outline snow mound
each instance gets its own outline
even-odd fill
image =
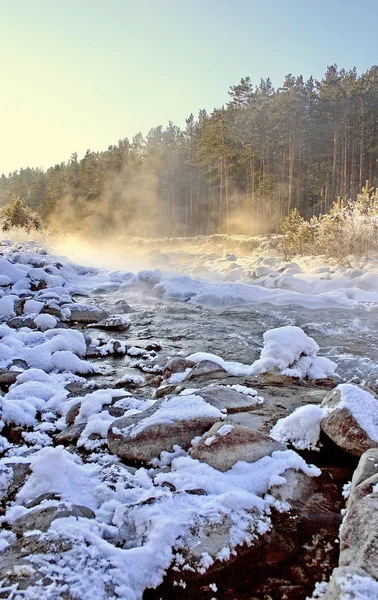
[[[264,335],[264,346],[259,360],[255,361],[253,365],[253,374],[259,374],[278,371],[282,374],[302,379],[306,377],[313,379],[320,379],[334,376],[337,366],[334,362],[324,357],[318,357],[317,354],[319,347],[315,341],[307,335],[301,328],[294,326],[285,326],[267,331]]]
[[[232,376],[251,376],[271,372],[278,372],[284,375],[298,378],[321,379],[333,376],[337,367],[336,363],[324,357],[317,357],[319,347],[313,339],[306,335],[301,328],[293,326],[285,326],[269,330],[264,335],[264,344],[260,358],[251,365],[246,365],[232,361],[226,361],[220,357],[210,353],[200,352],[189,355],[187,359],[195,363],[207,360],[217,363]]]
[[[279,420],[270,432],[270,436],[277,441],[284,443],[290,442],[295,448],[302,450],[319,450],[316,446],[319,439],[320,431],[320,423],[323,417],[328,413],[327,409],[321,407],[316,405],[306,405],[296,409],[293,413],[286,417]]]

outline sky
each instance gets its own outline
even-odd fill
[[[378,0],[180,0],[0,0],[0,174],[29,166],[46,168],[69,158],[73,151],[82,157],[87,149],[102,150],[126,137],[131,138],[140,131],[145,135],[152,126],[165,125],[170,121],[185,126],[185,118],[203,108],[209,111],[227,102],[229,87],[248,74],[254,84],[269,76],[278,88],[287,73],[320,79],[328,66],[335,63],[348,69],[356,66],[360,74],[378,62],[376,26],[378,17]]]

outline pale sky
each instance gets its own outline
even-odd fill
[[[346,68],[356,66],[359,73],[378,63],[377,34],[378,0],[180,0],[11,0],[0,0],[0,173],[28,166],[47,167],[68,159],[75,150],[81,158],[87,149],[103,150],[125,136],[130,138],[139,131],[145,134],[153,126],[167,124],[170,119],[182,127],[188,115],[204,107],[209,111],[227,102],[229,86],[238,83],[241,77],[249,75],[255,84],[270,75],[275,86],[281,85],[285,74],[322,77],[328,65],[335,63]]]

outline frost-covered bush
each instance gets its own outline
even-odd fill
[[[8,204],[0,210],[0,225],[3,231],[8,231],[13,228],[23,228],[28,231],[42,228],[42,224],[39,216],[32,212],[23,200],[17,196],[13,196]]]
[[[378,254],[378,191],[371,188],[364,187],[356,202],[346,202],[340,199],[335,203],[327,214],[314,217],[308,222],[301,217],[297,209],[293,209],[281,224],[281,232],[285,235],[283,243],[285,258],[289,259],[298,254],[322,254],[335,259],[342,264],[352,265],[356,261]]]
[[[338,262],[350,265],[355,261],[378,253],[378,191],[370,192],[365,187],[355,203],[345,203],[338,201],[327,215],[323,215],[318,219],[317,238],[316,242],[318,251],[338,260]]]
[[[314,226],[314,222],[305,221],[296,208],[295,208],[284,218],[281,224],[281,231],[284,235],[283,242],[283,248],[286,261],[297,254],[301,254],[306,252],[313,253],[313,248],[316,234],[316,230]]]

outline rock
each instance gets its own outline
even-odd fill
[[[4,391],[8,391],[9,386],[15,383],[17,379],[17,376],[22,373],[19,371],[13,371],[2,369],[0,369],[0,388]]]
[[[370,438],[368,434],[359,424],[349,408],[346,406],[338,407],[343,401],[342,393],[339,385],[323,399],[321,406],[333,409],[321,422],[321,428],[326,435],[336,444],[344,450],[356,456],[361,456],[367,449],[378,447],[378,442]],[[365,390],[356,386],[345,384],[342,388],[354,388],[361,391],[361,406],[364,406],[364,398],[369,397],[373,403],[376,398]],[[377,412],[378,410],[378,400],[377,402]]]
[[[100,351],[98,347],[91,345],[90,345],[86,347],[85,358],[97,358],[102,356]]]
[[[26,504],[25,503],[25,507],[29,509],[36,507],[40,504],[45,500],[58,500],[58,502],[61,498],[59,494],[54,493],[50,492],[52,493],[45,493],[38,496]]]
[[[372,441],[364,430],[358,425],[355,419],[350,413],[348,409],[344,408],[333,412],[321,421],[321,428],[327,436],[333,440],[339,447],[356,456],[361,456],[367,449],[378,446],[377,442]]]
[[[221,379],[228,376],[226,370],[222,368],[219,364],[209,360],[204,360],[196,365],[190,372],[187,376],[185,380],[188,381],[210,381],[216,379]]]
[[[79,505],[72,505],[62,504],[57,506],[51,506],[44,508],[32,510],[24,515],[18,518],[13,522],[12,527],[13,532],[20,537],[27,531],[34,530],[38,530],[44,532],[48,530],[51,524],[55,519],[72,516],[77,517],[92,518],[96,517],[94,513],[90,508]]]
[[[2,435],[7,438],[10,443],[15,444],[20,444],[24,443],[24,439],[23,434],[26,432],[22,426],[15,426],[12,422],[8,422],[4,427],[2,431]]]
[[[13,589],[17,589],[17,596],[24,597],[22,590],[27,590],[28,587],[33,586],[38,582],[39,584],[37,595],[41,598],[48,598],[51,587],[52,579],[44,576],[43,572],[38,570],[38,566],[27,559],[32,555],[50,555],[58,557],[60,553],[67,551],[71,548],[72,542],[66,539],[54,540],[50,540],[42,539],[35,535],[31,535],[18,540],[4,549],[0,555],[0,580],[3,588]],[[68,593],[64,592],[61,596],[62,600],[73,600],[73,597]],[[62,579],[55,580],[54,586],[65,583]]]
[[[378,448],[373,448],[368,450],[361,456],[356,469],[353,474],[348,502],[349,505],[354,499],[356,495],[360,495],[358,491],[362,485],[371,480],[371,478],[378,475]]]
[[[79,438],[81,434],[85,428],[86,424],[84,423],[80,423],[78,424],[74,424],[65,429],[55,436],[55,441],[56,445],[62,444],[67,445],[75,444]]]
[[[115,303],[115,304],[117,308],[117,312],[120,312],[125,314],[129,313],[134,312],[132,307],[124,300],[120,300]]]
[[[158,352],[162,350],[162,346],[160,344],[152,342],[153,343],[150,343],[145,346],[145,350],[149,352],[154,351],[154,352]]]
[[[154,393],[154,397],[159,399],[160,398],[167,396],[174,393],[176,389],[176,384],[168,384],[160,386],[156,389]]]
[[[363,569],[356,567],[339,567],[334,570],[325,594],[322,600],[355,600],[363,598],[367,600],[375,598],[378,591],[378,583],[372,580],[369,576]],[[377,586],[375,590],[371,589],[372,584]],[[370,593],[366,592],[370,587]],[[362,589],[357,589],[360,585]],[[352,588],[354,592],[350,592]]]
[[[16,316],[18,317],[14,317],[7,322],[7,324],[10,328],[14,329],[18,329],[23,327],[27,327],[31,329],[37,329],[37,325],[34,323],[34,319],[28,316]]]
[[[272,528],[266,533],[255,538],[250,548],[244,547],[238,549],[238,560],[245,554],[248,558],[248,565],[253,564],[254,569],[259,568],[265,569],[279,565],[285,566],[304,553],[303,540],[311,540],[313,535],[317,533],[320,540],[320,548],[324,543],[325,539],[334,539],[338,532],[339,522],[330,520],[331,526],[320,533],[317,521],[318,514],[315,514],[311,526],[311,532],[308,531],[309,520],[306,511],[314,496],[320,493],[319,501],[325,503],[324,513],[329,513],[325,495],[321,494],[321,489],[325,482],[288,468],[282,475],[286,480],[285,484],[271,487],[270,492],[280,500],[288,503],[291,507],[290,512],[279,513],[273,510],[272,517]],[[219,551],[227,545],[232,527],[230,518],[226,515],[220,522],[203,525],[196,533],[195,540],[181,551],[191,567],[201,560],[204,552],[215,558]],[[214,567],[219,569],[220,565],[215,563]],[[230,558],[230,562],[235,560],[234,556]],[[207,574],[212,572],[212,566]]]
[[[70,426],[74,425],[75,420],[79,413],[81,405],[80,401],[71,406],[71,407],[67,413],[65,418],[66,424]]]
[[[366,386],[367,387],[375,393],[377,394],[378,392],[378,372],[372,372],[368,377],[365,384]]]
[[[221,413],[212,407],[212,410],[206,410],[202,406],[203,413],[195,417],[195,409],[192,418],[188,419],[177,411],[168,417],[170,404],[175,398],[156,401],[154,405],[141,413],[118,419],[111,424],[108,433],[108,444],[110,451],[128,462],[137,463],[147,463],[154,458],[159,456],[163,450],[171,450],[174,445],[178,445],[185,449],[189,448],[193,438],[200,436],[221,418]],[[196,408],[199,400],[195,397],[187,396],[181,400],[186,410],[192,405]],[[159,411],[165,417],[159,418]],[[201,399],[200,404],[207,405]]]
[[[213,425],[209,431],[204,434],[199,442],[191,451],[191,457],[207,464],[218,470],[224,472],[230,469],[237,461],[255,462],[265,456],[270,455],[275,451],[286,450],[285,446],[261,433],[247,428],[222,422],[218,422]]]
[[[378,580],[378,449],[370,449],[362,455],[352,479],[350,494],[347,502],[346,513],[340,532],[340,549],[339,566],[363,569],[371,577]]]
[[[109,314],[105,311],[95,305],[91,305],[76,303],[67,303],[62,305],[61,310],[62,316],[65,321],[68,321],[82,323],[94,323],[108,318]]]
[[[232,387],[214,385],[198,390],[198,394],[205,400],[220,410],[226,410],[229,414],[248,411],[257,407],[255,406],[259,403],[256,396],[247,395],[239,392],[231,388]]]
[[[6,465],[2,465],[2,469],[12,469],[12,477],[4,494],[2,500],[13,501],[19,490],[24,484],[28,476],[31,474],[30,463],[7,463]]]
[[[163,374],[163,379],[166,380],[170,378],[173,374],[177,373],[181,373],[185,372],[188,368],[191,369],[196,365],[193,362],[181,357],[176,357],[169,360],[164,367]]]
[[[103,319],[95,323],[90,324],[88,327],[111,331],[122,332],[126,331],[130,328],[131,324],[128,320],[118,316],[111,316],[111,317]]]

